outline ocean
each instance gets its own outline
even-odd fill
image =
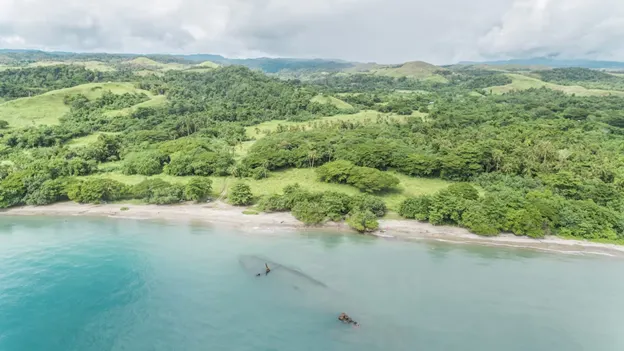
[[[406,350],[553,351],[559,350],[624,351],[624,261],[620,258],[584,256],[433,242],[405,242],[358,235],[306,231],[298,232],[253,233],[195,223],[76,217],[0,217],[0,351],[203,350],[287,350],[291,351],[308,350]],[[360,324],[359,328],[344,324],[336,319],[344,311]],[[266,276],[264,263],[273,269]]]

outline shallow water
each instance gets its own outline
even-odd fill
[[[613,350],[624,351],[624,260],[539,253],[530,251],[433,243],[410,243],[350,235],[322,233],[278,233],[271,235],[251,235],[224,229],[189,224],[126,220],[71,218],[25,218],[0,217],[0,351],[139,350],[492,350]],[[256,270],[263,273],[262,261],[246,255],[260,255],[275,263],[287,265],[327,285],[327,288],[277,265],[268,276],[255,277]],[[360,329],[343,325],[335,319],[342,310],[361,323]]]

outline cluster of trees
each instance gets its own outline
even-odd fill
[[[291,211],[295,217],[307,225],[319,224],[328,220],[335,221],[340,221],[346,218],[349,225],[360,232],[371,231],[378,228],[377,218],[384,216],[387,210],[385,203],[379,198],[369,195],[350,196],[342,193],[334,192],[311,192],[304,189],[298,183],[284,187],[283,194],[274,194],[261,199],[258,206],[264,212],[278,212]]]
[[[111,80],[127,80],[129,76],[118,72],[97,72],[85,69],[84,67],[72,65],[60,65],[56,66],[47,66],[18,69],[11,69],[0,71],[0,98],[10,99],[15,98],[32,96],[56,89],[66,88],[87,83]]]
[[[540,78],[542,80],[564,85],[578,85],[592,89],[624,90],[624,78],[598,70],[583,68],[572,68],[557,68],[550,70],[544,70],[535,72]]]
[[[503,231],[538,238],[553,234],[586,239],[618,241],[624,239],[624,219],[621,214],[623,202],[621,196],[610,206],[602,206],[591,200],[578,200],[563,196],[546,187],[533,184],[534,188],[523,188],[517,184],[512,187],[506,186],[503,182],[499,182],[496,189],[491,188],[485,196],[480,197],[476,189],[468,184],[455,184],[431,196],[421,196],[407,199],[400,206],[400,214],[404,217],[439,224],[461,225],[480,235],[495,235]],[[519,183],[527,183],[525,179]]]
[[[339,160],[324,164],[316,169],[316,173],[321,181],[331,183],[340,183],[352,185],[362,191],[373,193],[388,190],[396,187],[399,183],[399,179],[392,175],[378,170],[374,168],[366,167],[360,167],[355,165],[351,162],[343,160]]]

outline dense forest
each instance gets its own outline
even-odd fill
[[[258,211],[291,211],[296,218],[309,225],[344,220],[357,231],[376,230],[377,220],[392,210],[404,218],[465,227],[481,236],[506,232],[538,238],[549,234],[624,243],[624,98],[615,96],[577,96],[543,88],[492,94],[489,87],[510,84],[510,78],[501,72],[482,69],[466,69],[440,72],[445,81],[361,74],[328,73],[308,80],[281,80],[241,66],[233,65],[204,71],[169,71],[157,74],[134,75],[132,71],[95,72],[69,65],[5,70],[0,73],[2,98],[17,98],[87,83],[107,81],[132,82],[137,91],[118,94],[106,91],[93,98],[83,94],[65,95],[62,102],[67,112],[55,124],[17,128],[0,120],[0,207],[40,205],[69,200],[86,203],[137,200],[158,205],[203,200],[221,195],[234,205],[254,205]],[[259,197],[248,183],[268,180],[284,171],[313,170],[315,184],[330,184],[349,191],[314,191],[305,184],[291,184]],[[563,83],[583,81],[617,90],[620,78],[604,72],[576,69],[556,69],[539,73],[545,81]],[[400,193],[402,180],[438,179],[449,184],[436,192],[401,197],[400,205],[392,207],[383,199]],[[225,178],[233,181],[226,191],[212,188],[216,180]],[[124,177],[143,177],[139,183],[123,182]],[[364,112],[376,118],[360,118]]]

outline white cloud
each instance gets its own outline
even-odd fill
[[[624,0],[438,0],[434,2],[419,0],[89,0],[0,0],[0,46],[14,48],[41,48],[61,50],[154,53],[216,53],[238,57],[261,55],[299,57],[327,57],[363,61],[396,62],[418,60],[445,63],[461,60],[555,54],[586,56],[624,60],[624,49],[620,49],[624,31]]]

